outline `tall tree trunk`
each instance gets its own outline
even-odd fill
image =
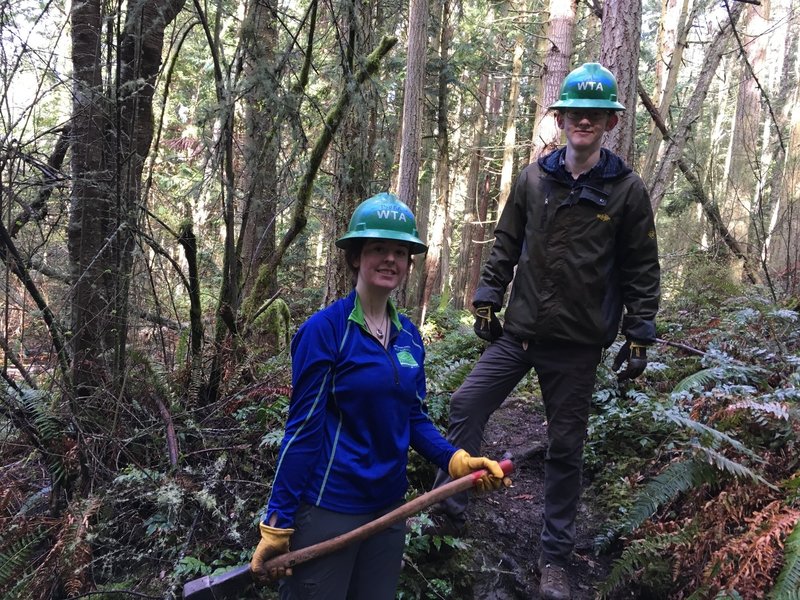
[[[116,62],[112,46],[103,49],[101,41],[103,4],[96,0],[89,0],[71,6],[73,80],[72,188],[68,246],[73,277],[71,322],[73,358],[73,380],[77,397],[89,395],[96,389],[121,383],[125,366],[129,293],[135,233],[140,215],[142,174],[153,136],[153,99],[156,77],[160,69],[164,30],[183,6],[183,0],[148,0],[128,5],[123,30],[118,33]],[[110,97],[103,89],[103,67],[115,63],[118,67]]]
[[[677,85],[677,80],[683,58],[684,51],[687,46],[687,39],[690,28],[687,24],[691,25],[700,9],[701,3],[696,2],[693,7],[691,16],[687,16],[689,0],[665,0],[663,15],[665,22],[661,35],[663,42],[658,44],[657,72],[661,74],[658,79],[654,96],[661,118],[666,121],[674,96]],[[659,157],[662,139],[661,132],[655,125],[651,125],[651,132],[640,168],[640,173],[648,173],[652,171]],[[668,61],[666,78],[663,74],[665,61]],[[680,11],[676,18],[675,11],[676,7],[680,7]]]
[[[480,267],[482,259],[482,249],[485,232],[486,205],[481,214],[479,198],[486,196],[480,194],[479,181],[483,159],[483,150],[486,121],[485,116],[489,75],[484,71],[479,79],[477,98],[478,109],[473,112],[477,115],[473,127],[473,141],[471,148],[469,166],[466,181],[466,192],[461,243],[456,270],[457,274],[454,297],[454,307],[463,308],[470,306],[477,279],[473,282],[472,273],[476,264]]]
[[[626,108],[626,112],[622,114],[618,125],[607,134],[605,145],[621,157],[629,164],[633,164],[639,54],[641,31],[642,5],[640,0],[606,0],[603,11],[602,34],[601,63],[615,75],[618,83],[618,99]]]
[[[111,104],[103,93],[101,26],[102,3],[98,0],[72,4],[70,16],[72,35],[73,88],[71,163],[73,185],[71,190],[70,221],[68,232],[68,246],[73,280],[71,321],[73,362],[73,380],[76,397],[88,396],[109,377],[111,370],[105,359],[110,348],[106,336],[111,327],[114,296],[113,263],[111,253],[104,249],[112,231],[114,180],[109,165],[113,159],[105,143],[105,132],[112,124],[110,117]]]
[[[540,89],[540,97],[537,105],[530,156],[531,163],[556,148],[561,137],[561,132],[554,118],[548,116],[548,107],[558,99],[561,84],[569,71],[569,62],[573,47],[573,39],[576,14],[577,0],[550,0],[548,28],[546,37],[549,47],[545,57]]]
[[[699,114],[720,60],[729,43],[732,30],[742,11],[743,3],[736,3],[731,10],[731,18],[722,22],[719,30],[707,48],[703,63],[695,83],[695,87],[679,122],[666,146],[663,157],[652,173],[644,173],[651,196],[651,204],[656,214],[671,181],[677,161],[681,157],[687,141],[691,133],[693,125]]]
[[[524,50],[524,38],[520,33],[515,38],[511,77],[508,95],[503,154],[500,183],[500,192],[498,200],[498,219],[510,194],[513,181],[513,173],[516,139],[516,123],[519,101],[519,94],[520,78],[522,70],[522,58]]]
[[[329,259],[326,263],[324,305],[346,294],[352,287],[349,269],[344,258],[344,253],[337,250],[334,244],[335,240],[346,231],[355,206],[369,196],[373,170],[371,165],[374,154],[370,129],[374,109],[373,90],[368,86],[364,86],[359,103],[355,103],[342,124],[342,133],[334,155],[334,181],[332,209],[327,216],[329,234],[323,242],[327,245]],[[351,85],[355,70],[356,57],[363,55],[373,42],[373,26],[367,4],[345,0],[342,6],[346,21],[341,24],[342,37],[339,46],[343,48],[342,63],[345,69],[343,75],[344,85]]]
[[[398,197],[414,211],[416,206],[421,156],[421,141],[423,110],[427,40],[428,0],[410,0],[409,5],[408,45],[405,85],[404,90],[401,158],[399,170]]]
[[[278,83],[274,71],[277,31],[274,16],[278,10],[273,0],[249,3],[242,29],[242,47],[244,74],[243,116],[244,136],[242,148],[242,166],[239,184],[243,199],[241,212],[242,216],[241,251],[243,295],[249,294],[258,270],[274,252],[276,243],[277,169],[279,146],[276,132],[275,107],[279,105]],[[277,292],[276,273],[264,281],[264,294],[270,298]]]
[[[797,79],[795,73],[795,67],[797,63],[798,37],[798,24],[791,20],[778,34],[784,36],[783,53],[783,64],[773,108],[773,112],[776,117],[776,122],[767,121],[771,126],[764,148],[769,152],[770,175],[762,195],[768,199],[759,220],[761,227],[760,238],[761,242],[760,255],[764,270],[789,266],[778,264],[783,257],[779,257],[772,247],[773,237],[784,223],[779,223],[780,216],[784,211],[786,197],[785,174],[786,161],[791,123],[786,109],[789,104],[791,92],[797,88]]]
[[[767,40],[766,31],[769,8],[769,0],[765,0],[759,8],[749,4],[744,12],[747,34],[747,40],[741,40],[745,47],[740,49],[740,66],[741,70],[733,129],[731,135],[730,158],[730,170],[726,179],[726,189],[722,197],[727,201],[723,211],[729,215],[729,229],[741,246],[751,255],[750,234],[755,193],[764,177],[763,167],[760,163],[761,155],[760,143],[761,131],[761,93],[755,73],[762,73]]]
[[[452,33],[452,26],[450,22],[450,0],[442,0],[441,5],[439,48],[439,64],[436,123],[437,129],[435,200],[430,208],[433,216],[428,237],[428,249],[420,288],[421,296],[419,304],[420,314],[419,322],[423,324],[432,295],[450,286],[446,283],[449,267],[449,237],[451,226],[449,216],[450,193],[449,184],[450,178],[449,155],[450,150],[448,117],[449,93],[448,86],[449,56]]]

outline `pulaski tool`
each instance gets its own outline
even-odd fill
[[[465,491],[475,486],[478,479],[487,474],[486,470],[482,469],[460,478],[415,498],[383,516],[346,533],[311,546],[277,556],[264,564],[267,569],[276,567],[289,568],[338,550],[353,543],[364,539],[437,503],[457,493]],[[249,585],[256,583],[252,576],[249,564],[245,564],[220,574],[205,576],[184,584],[183,595],[184,600],[232,600],[242,593]],[[499,463],[506,477],[513,471],[513,464],[510,458],[505,458]]]

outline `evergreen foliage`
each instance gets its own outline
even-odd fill
[[[800,521],[798,521],[791,533],[786,539],[784,545],[784,563],[772,589],[769,598],[772,600],[794,600],[800,597]]]

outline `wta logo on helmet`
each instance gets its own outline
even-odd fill
[[[588,81],[582,81],[577,84],[577,89],[581,91],[585,90],[589,90],[602,92],[604,88],[602,82]]]
[[[384,219],[388,220],[390,219],[396,221],[408,222],[409,218],[405,212],[390,208],[384,208],[376,210],[376,214],[379,219]],[[413,221],[413,214],[411,218]]]

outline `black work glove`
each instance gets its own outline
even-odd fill
[[[475,305],[475,314],[476,318],[474,326],[474,330],[477,336],[489,342],[493,342],[501,336],[503,329],[501,324],[494,312],[491,304],[485,303],[481,303]]]
[[[612,366],[613,371],[617,371],[627,360],[627,365],[625,369],[617,374],[619,381],[624,381],[628,379],[634,379],[643,373],[647,365],[646,346],[642,344],[628,340],[623,345],[617,354]]]

